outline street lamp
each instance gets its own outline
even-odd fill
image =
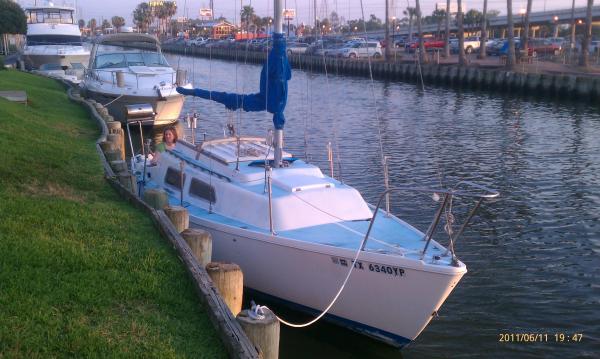
[[[558,37],[558,23],[559,17],[555,15],[553,18],[554,26],[554,33],[553,37],[556,38]]]

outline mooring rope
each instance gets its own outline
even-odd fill
[[[300,328],[307,327],[315,323],[323,317],[334,305],[344,289],[349,279],[362,250],[364,244],[367,239],[367,235],[365,235],[362,240],[354,257],[354,258],[350,264],[350,268],[341,286],[334,297],[326,308],[316,317],[310,321],[305,323],[299,324],[292,323],[285,320],[281,318],[274,313],[275,317],[283,324],[295,328]]]

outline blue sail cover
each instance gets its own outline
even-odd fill
[[[291,78],[291,71],[286,52],[286,42],[283,34],[279,33],[273,33],[273,46],[268,56],[267,62],[263,65],[260,78],[260,93],[243,95],[225,92],[209,91],[198,88],[194,89],[188,89],[181,87],[177,87],[177,92],[184,95],[191,95],[215,101],[223,104],[230,110],[236,110],[241,108],[245,111],[262,111],[266,110],[273,114],[273,121],[275,129],[283,129],[285,123],[284,110],[287,102],[288,82]]]

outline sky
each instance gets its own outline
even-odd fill
[[[133,26],[131,12],[142,0],[54,0],[55,4],[77,5],[78,17],[87,20],[94,18],[98,20],[105,18],[109,19],[116,15],[124,17],[128,25]],[[267,16],[272,16],[273,0],[214,0],[215,16],[223,15],[231,21],[239,22],[240,3],[253,6],[256,14],[262,17]],[[346,19],[361,19],[361,0],[317,0],[317,17],[322,17],[322,14],[334,11]],[[298,23],[311,23],[313,16],[313,0],[282,0],[287,7],[296,9]],[[191,18],[198,18],[200,9],[209,5],[209,0],[177,0],[178,16],[186,15]],[[538,11],[569,8],[572,0],[533,0],[533,11]],[[366,20],[371,13],[382,19],[385,17],[385,0],[362,0]],[[389,16],[403,17],[402,11],[408,6],[415,7],[415,0],[388,0],[391,8]],[[422,11],[424,15],[430,14],[435,8],[435,4],[439,2],[445,3],[445,0],[421,0]],[[506,14],[506,0],[488,0],[488,10],[500,10],[502,14]],[[483,4],[483,0],[463,0],[463,8],[466,3],[466,10],[475,8],[481,11]],[[526,0],[513,0],[513,12],[518,13],[519,9],[526,7]],[[575,0],[576,7],[586,7],[586,0]],[[17,0],[22,6],[33,4],[34,0]],[[38,4],[46,0],[37,0]]]

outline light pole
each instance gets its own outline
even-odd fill
[[[554,24],[554,33],[553,37],[556,38],[558,37],[558,22],[559,18],[558,16],[554,16],[553,18]]]
[[[524,36],[522,31],[524,30],[524,15],[526,14],[526,10],[523,8],[522,7],[519,11],[519,13],[521,16],[521,22],[520,33],[520,37],[523,38],[523,36]]]

